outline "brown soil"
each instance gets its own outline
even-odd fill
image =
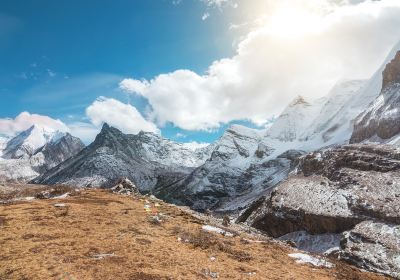
[[[0,279],[132,279],[137,280],[186,279],[211,279],[217,272],[219,279],[364,279],[386,279],[376,274],[363,272],[346,264],[335,261],[336,267],[332,269],[318,268],[307,265],[298,264],[287,255],[295,250],[272,241],[262,242],[248,242],[252,237],[246,234],[230,237],[204,232],[201,228],[203,221],[174,206],[159,202],[160,207],[155,207],[155,201],[150,201],[152,208],[166,215],[163,222],[150,218],[154,213],[144,211],[145,197],[126,197],[99,190],[91,190],[77,193],[66,199],[48,199],[0,205]],[[55,203],[63,203],[66,207],[54,207]]]

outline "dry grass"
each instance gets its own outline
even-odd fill
[[[40,200],[0,206],[0,279],[123,279],[146,280],[183,279],[210,279],[212,273],[217,273],[220,279],[363,279],[385,279],[381,276],[362,272],[345,264],[337,262],[335,269],[325,269],[296,264],[288,255],[293,249],[272,242],[260,243],[244,242],[252,237],[243,235],[227,237],[201,231],[201,221],[173,206],[162,203],[158,210],[169,218],[159,224],[153,224],[149,217],[155,214],[144,211],[145,199],[140,197],[134,198],[115,195],[99,190],[89,190],[70,198],[59,200]],[[65,211],[53,206],[56,202],[68,205],[67,213],[60,215],[59,211]]]
[[[54,197],[62,195],[66,193],[70,193],[70,196],[76,195],[77,193],[73,187],[60,185],[56,186],[37,185],[27,184],[8,184],[0,183],[0,202],[7,203],[14,203],[16,200],[27,197],[34,197],[37,199],[44,199],[49,198],[46,196]]]

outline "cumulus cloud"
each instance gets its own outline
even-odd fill
[[[58,130],[65,132],[69,132],[69,128],[60,120],[51,118],[47,116],[36,114],[32,114],[28,112],[21,112],[15,119],[7,118],[0,119],[0,134],[8,136],[14,136],[19,133],[29,128],[33,125],[39,125],[48,127],[53,129]]]
[[[86,144],[88,144],[92,142],[100,131],[100,127],[96,126],[95,127],[92,123],[82,122],[73,122],[75,123],[68,124],[68,126],[72,135],[79,138]]]
[[[64,132],[68,132],[77,137],[87,144],[91,142],[99,132],[103,123],[106,123],[117,128],[126,133],[136,134],[141,131],[159,133],[159,130],[154,123],[145,119],[136,108],[129,104],[123,103],[115,99],[111,98],[100,97],[91,104],[86,110],[86,115],[90,122],[79,121],[66,124],[60,120],[49,117],[44,115],[32,114],[28,112],[21,112],[15,119],[5,118],[0,120],[0,135],[12,137],[34,125],[40,125]]]
[[[126,133],[136,134],[141,131],[152,132],[159,132],[159,131],[155,124],[143,118],[143,117],[137,109],[131,105],[123,103],[115,99],[110,98],[100,97],[94,102],[86,109],[86,114],[90,120],[92,124],[98,127],[105,123],[115,127]]]
[[[221,123],[226,123],[233,120],[246,119],[258,124],[262,124],[272,117],[280,113],[293,98],[300,94],[312,99],[324,95],[338,80],[346,78],[367,78],[375,72],[391,48],[400,38],[400,1],[394,0],[368,1],[347,1],[309,0],[283,1],[265,1],[271,5],[264,11],[270,11],[259,18],[257,27],[250,31],[238,45],[235,56],[213,62],[205,74],[199,74],[192,71],[183,69],[159,75],[150,80],[125,79],[120,84],[120,88],[127,92],[141,95],[147,99],[151,107],[150,116],[161,125],[170,122],[181,128],[189,130],[207,130],[219,127]]]

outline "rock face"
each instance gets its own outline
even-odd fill
[[[265,213],[261,213],[254,220],[253,225],[277,237],[291,232],[303,230],[313,234],[326,233],[339,233],[352,228],[362,220],[377,219],[389,223],[400,223],[400,150],[389,146],[371,145],[348,145],[335,149],[330,149],[312,153],[301,158],[296,174],[278,186],[274,191],[270,199],[266,203]]]
[[[346,145],[341,147],[314,152],[300,158],[296,171],[288,180],[280,184],[266,201],[251,214],[247,220],[253,226],[264,231],[274,237],[278,237],[292,233],[303,231],[313,235],[330,234],[339,234],[345,231],[350,231],[354,236],[359,228],[364,230],[365,226],[354,227],[364,221],[375,221],[389,226],[393,224],[400,225],[400,149],[391,146],[377,145],[362,145]],[[347,243],[343,248],[346,258],[353,259],[357,263],[357,252],[352,257],[351,253],[354,246],[368,247],[361,238],[355,243]],[[372,264],[380,260],[370,259],[375,255],[371,252],[364,257]],[[379,244],[386,250],[392,250],[389,245]],[[389,271],[395,271],[399,269],[399,263]],[[399,238],[394,235],[396,242],[400,242]],[[399,259],[393,258],[394,262]]]
[[[395,56],[393,60],[389,63],[387,65],[384,71],[383,72],[383,83],[382,88],[383,90],[392,86],[400,82],[400,51],[398,51]]]
[[[388,64],[383,72],[383,78],[381,94],[377,98],[370,106],[370,107],[359,116],[355,125],[353,133],[350,142],[355,143],[361,142],[366,140],[378,142],[389,142],[394,138],[400,134],[400,50],[393,60]]]
[[[52,184],[62,184],[86,187],[112,187],[116,180],[122,177],[125,177],[132,181],[142,191],[151,191],[157,186],[161,187],[165,185],[171,184],[178,180],[180,180],[192,170],[193,166],[201,164],[203,158],[208,157],[202,153],[207,153],[207,148],[202,148],[199,150],[192,150],[181,144],[173,142],[155,134],[142,132],[136,135],[128,135],[124,134],[118,130],[105,124],[93,143],[87,147],[80,153],[52,169],[43,175],[33,181],[37,183]]]
[[[367,270],[385,274],[398,279],[400,278],[400,226],[381,223],[377,222],[367,221],[359,224],[353,229],[350,231],[345,233],[341,243],[343,249],[340,254],[341,258],[350,262],[357,266]]]
[[[55,141],[51,141],[36,151],[35,155],[43,155],[44,160],[44,164],[41,168],[40,174],[56,166],[62,162],[75,155],[81,151],[85,146],[80,139],[71,135],[68,133],[63,136]]]
[[[32,179],[80,152],[85,147],[81,140],[68,134],[45,127],[37,126],[32,127],[16,136],[3,142],[3,148],[1,152],[0,167],[0,181],[17,181],[24,182]]]

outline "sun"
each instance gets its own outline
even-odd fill
[[[320,32],[324,27],[325,23],[323,15],[319,14],[314,10],[310,10],[305,6],[289,4],[285,3],[278,6],[272,13],[265,16],[264,27],[265,31],[272,35],[279,37],[290,39],[300,39],[305,37],[308,35]]]

